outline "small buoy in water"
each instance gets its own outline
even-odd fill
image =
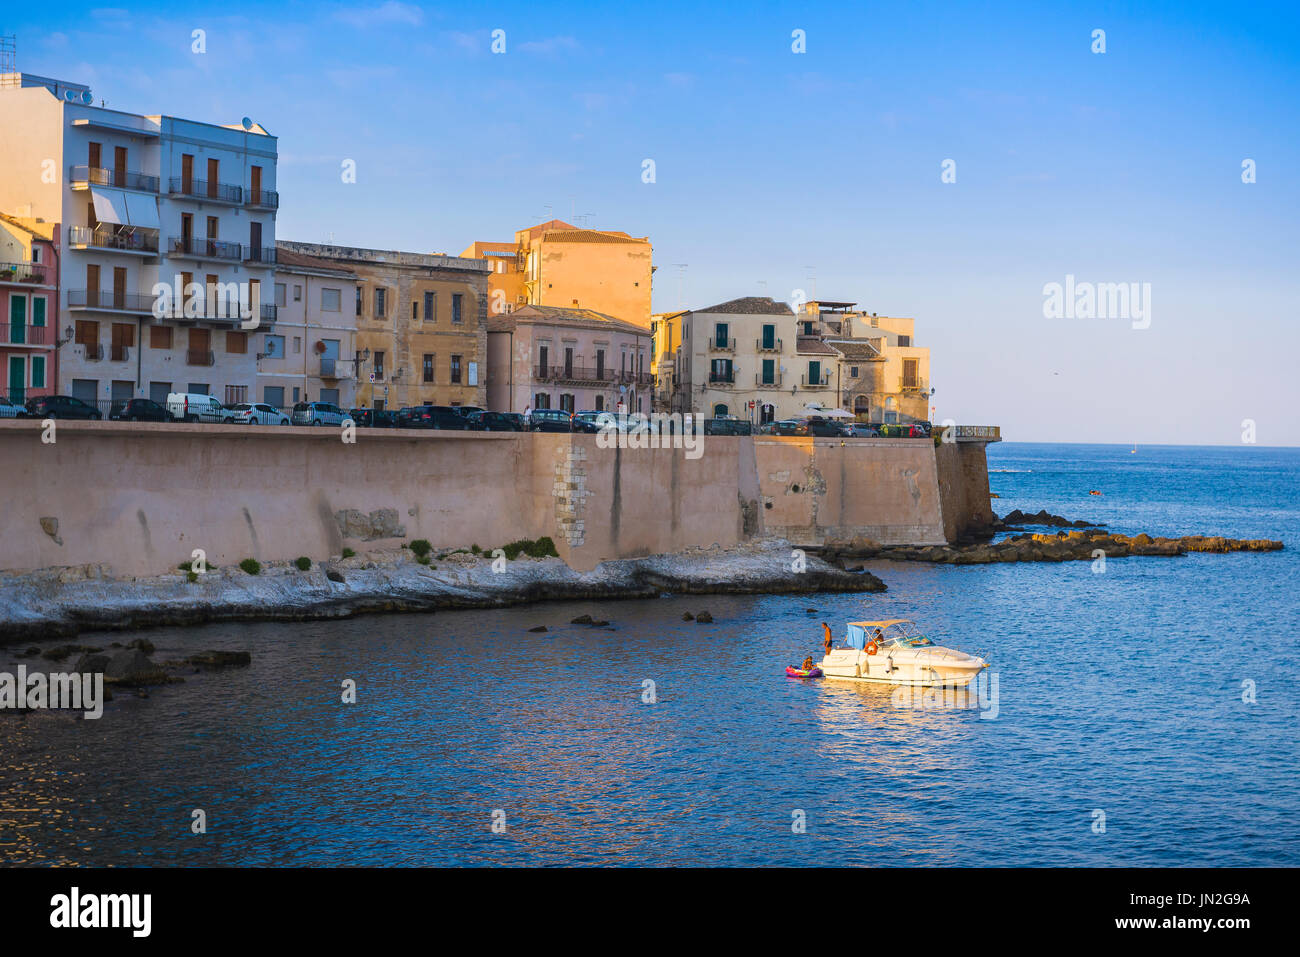
[[[1089,490],[1088,494],[1098,496],[1102,495],[1102,492],[1095,490]]]

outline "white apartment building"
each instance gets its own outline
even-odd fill
[[[339,261],[322,259],[280,248],[278,252],[274,299],[277,317],[273,326],[256,331],[257,356],[257,400],[279,408],[288,408],[301,401],[324,401],[349,409],[356,407],[357,381],[357,295],[361,284],[356,274]]]
[[[0,76],[0,210],[59,224],[60,293],[57,390],[92,402],[143,396],[162,402],[169,391],[207,392],[226,402],[254,401],[257,376],[255,336],[276,319],[271,290],[274,283],[277,139],[250,119],[227,127],[160,115],[142,115],[97,107],[87,86],[16,72]],[[183,291],[187,307],[161,318],[155,316],[155,289],[158,283]]]

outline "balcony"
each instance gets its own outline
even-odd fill
[[[97,343],[78,343],[83,348],[83,357],[85,361],[102,361],[104,357],[104,351],[103,346]]]
[[[929,392],[927,381],[916,378],[908,378],[904,377],[901,381],[900,391],[905,395],[924,396],[928,396]]]
[[[122,344],[112,344],[110,347],[110,357],[111,361],[128,361],[130,357],[130,347]]]
[[[782,340],[778,338],[766,341],[760,338],[756,340],[756,352],[761,353],[781,353],[783,350]]]
[[[338,379],[347,377],[344,369],[342,366],[342,360],[332,357],[326,357],[322,356],[320,359],[320,365],[319,376],[324,379]]]
[[[276,265],[276,247],[264,247],[244,245],[243,250],[243,261],[247,263],[259,263],[271,266]]]
[[[186,359],[187,365],[194,366],[213,366],[215,363],[215,357],[213,352],[209,350],[199,350],[189,349],[186,353]]]
[[[115,227],[104,223],[94,227],[84,226],[69,227],[69,243],[71,247],[83,249],[92,248],[151,256],[157,255],[159,247],[159,234],[156,230],[128,227]]]
[[[708,352],[735,353],[736,340],[733,338],[710,337],[708,345]]]
[[[159,193],[160,180],[158,176],[133,171],[110,169],[85,165],[76,165],[71,167],[69,184],[73,190],[83,190],[93,186],[104,186],[153,193]]]
[[[52,285],[53,280],[53,270],[45,264],[28,262],[0,261],[0,284]]]
[[[264,304],[260,306],[260,325],[265,326],[274,325],[278,317],[278,307],[273,304]]]
[[[778,389],[782,387],[782,375],[776,372],[772,377],[765,378],[761,373],[756,375],[756,387],[760,389]]]
[[[588,366],[570,363],[556,366],[535,365],[533,377],[535,381],[604,383],[616,381],[617,372],[611,368],[598,366]]]
[[[807,375],[801,376],[800,387],[807,389],[824,389],[830,387],[830,377],[829,373],[824,373],[819,376],[811,378]]]
[[[734,385],[734,370],[722,372],[720,371],[710,371],[708,379],[710,385]]]
[[[240,262],[242,258],[241,244],[213,239],[187,239],[182,237],[172,239],[169,246],[169,255],[190,257],[198,259],[208,259],[229,262]]]
[[[91,310],[128,313],[135,315],[152,315],[154,303],[153,296],[101,290],[68,290],[68,309],[73,310]]]
[[[244,191],[240,186],[183,177],[171,177],[169,184],[169,194],[198,200],[238,205],[242,204]]]
[[[278,209],[279,201],[278,192],[264,189],[250,189],[246,192],[245,205],[250,208],[265,209],[273,210]]]
[[[34,325],[26,323],[5,322],[0,319],[0,344],[15,345],[45,345],[51,342],[49,327],[44,325]]]

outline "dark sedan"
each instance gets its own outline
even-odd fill
[[[465,418],[469,428],[478,431],[522,431],[522,424],[517,415],[480,410],[470,412]]]
[[[38,397],[28,400],[27,409],[30,415],[41,418],[98,420],[102,418],[100,411],[93,405],[82,400],[68,396],[57,395]]]
[[[170,421],[171,417],[163,406],[147,398],[134,398],[127,400],[118,400],[113,402],[110,408],[109,420],[139,422],[143,421],[160,422]]]
[[[470,428],[467,419],[450,406],[424,405],[411,408],[410,427],[426,429],[449,430],[461,431]]]
[[[392,428],[396,427],[395,415],[391,412],[385,410],[365,409],[351,409],[348,415],[358,427],[383,428]]]
[[[528,418],[528,430],[535,432],[572,432],[572,418],[571,414],[560,409],[536,409],[531,412]]]

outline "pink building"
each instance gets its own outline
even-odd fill
[[[56,390],[56,341],[58,333],[58,261],[55,251],[58,224],[0,213],[0,394],[14,402],[23,403],[32,397],[53,394]]]
[[[488,319],[487,350],[487,404],[491,411],[522,412],[526,409],[555,408],[570,411],[621,411],[650,412],[653,378],[649,365],[652,343],[650,330],[589,309],[525,305],[508,314]]]

